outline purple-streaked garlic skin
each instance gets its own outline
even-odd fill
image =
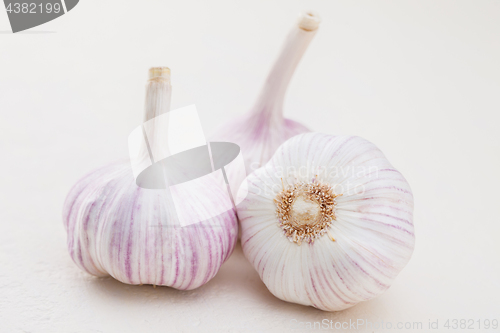
[[[140,189],[135,183],[129,162],[111,164],[97,170],[84,177],[71,189],[64,204],[63,217],[68,237],[67,243],[69,252],[73,260],[81,269],[95,276],[105,276],[110,275],[121,282],[129,284],[148,284],[168,286],[183,290],[190,290],[201,286],[213,278],[221,266],[230,256],[237,241],[237,220],[234,210],[200,223],[183,227],[170,225],[176,219],[172,214],[173,202],[165,190]],[[216,185],[207,181],[204,193],[193,193],[192,197],[186,198],[189,203],[186,209],[202,209],[206,205],[212,205],[222,200],[227,200],[227,193],[223,193]]]
[[[131,162],[127,160],[106,166],[92,172],[76,183],[67,196],[63,209],[63,219],[68,238],[67,245],[71,258],[81,269],[95,276],[105,276],[110,275],[121,282],[129,284],[147,284],[167,286],[182,290],[190,290],[201,286],[214,277],[223,263],[228,259],[235,247],[238,237],[238,225],[236,213],[234,209],[205,221],[182,227],[176,213],[176,208],[168,189],[145,189],[137,186],[132,170]],[[171,94],[170,71],[167,67],[150,68],[146,92],[144,123],[169,111]],[[188,212],[200,210],[210,211],[213,205],[231,206],[228,194],[213,178],[206,177],[182,201],[182,209]],[[140,154],[145,159],[150,160],[149,152],[144,148]]]
[[[289,33],[280,53],[273,66],[267,78],[256,102],[249,112],[228,122],[218,129],[212,137],[211,141],[227,141],[236,143],[240,146],[244,159],[247,173],[253,172],[267,162],[272,156],[278,147],[289,138],[302,133],[309,132],[308,128],[297,122],[283,117],[283,105],[286,92],[295,70],[317,31],[319,24],[319,17],[311,13],[303,13],[296,24]]]
[[[409,261],[413,251],[415,239],[413,223],[413,197],[410,187],[405,179],[387,160],[382,152],[373,144],[359,137],[333,136],[317,133],[306,133],[294,137],[283,144],[267,164],[247,177],[248,194],[243,202],[238,205],[237,210],[242,230],[241,242],[244,253],[254,267],[269,290],[277,297],[286,301],[315,307],[327,311],[339,311],[376,297],[388,289],[398,274]],[[335,218],[324,234],[310,241],[295,242],[293,237],[287,237],[278,217],[279,208],[274,200],[283,188],[300,182],[311,184],[317,182],[330,185],[339,196],[335,198]]]
[[[239,145],[243,156],[247,173],[249,173],[261,167],[263,163],[267,162],[282,143],[293,136],[310,131],[305,126],[295,121],[284,118],[281,124],[271,126],[265,116],[256,117],[252,115],[245,115],[226,123],[224,132],[218,132],[221,133],[212,139],[215,141],[226,141],[230,140]]]

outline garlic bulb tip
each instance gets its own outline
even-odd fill
[[[149,69],[149,80],[158,79],[156,78],[164,79],[170,81],[170,69],[167,67],[153,67]]]
[[[299,18],[298,24],[300,28],[306,31],[313,31],[317,29],[321,20],[318,14],[312,11],[302,12]]]

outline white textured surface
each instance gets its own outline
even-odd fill
[[[292,320],[315,321],[327,318],[336,321],[363,319],[388,322],[422,321],[425,328],[429,320],[439,319],[441,329],[446,319],[494,319],[500,307],[499,212],[500,160],[499,103],[500,87],[499,1],[376,1],[178,1],[104,2],[85,0],[66,15],[24,34],[0,34],[0,226],[0,330],[7,332],[32,332],[243,331],[289,331]],[[88,170],[127,155],[127,136],[141,121],[147,68],[164,64],[172,68],[173,108],[196,103],[207,134],[225,118],[249,108],[284,37],[302,7],[316,10],[324,21],[297,71],[287,97],[286,114],[320,132],[359,135],[377,144],[412,186],[415,198],[416,247],[413,258],[385,295],[340,313],[329,313],[283,302],[271,296],[238,248],[213,281],[196,291],[182,292],[166,288],[127,286],[109,278],[97,279],[79,271],[67,253],[61,215],[62,202],[71,185]],[[10,30],[4,9],[0,11],[0,31]],[[55,31],[44,34],[35,31]]]

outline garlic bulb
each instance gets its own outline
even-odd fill
[[[273,66],[266,80],[259,97],[251,110],[247,113],[229,122],[218,129],[211,139],[213,141],[230,141],[239,145],[243,155],[247,172],[253,172],[269,160],[277,148],[285,141],[295,135],[309,131],[306,127],[299,123],[283,117],[283,104],[287,87],[299,62],[317,31],[319,24],[319,17],[312,13],[303,13],[298,22],[291,30],[280,53]]]
[[[69,252],[74,262],[84,271],[97,276],[112,275],[115,279],[128,284],[144,284],[163,285],[185,290],[197,288],[213,278],[224,261],[228,259],[236,244],[238,227],[234,209],[202,222],[186,226],[179,224],[176,207],[168,188],[160,189],[146,189],[136,185],[130,162],[126,161],[107,166],[97,170],[84,177],[71,189],[64,204],[63,217],[68,239],[67,243]],[[170,82],[170,71],[166,68],[152,68],[146,91],[145,122],[169,111],[171,87]],[[215,205],[231,205],[228,195],[213,179],[205,177],[196,186],[184,193],[181,209],[188,213],[198,210],[208,210]]]
[[[253,265],[269,290],[280,299],[329,311],[335,311],[349,308],[359,302],[369,300],[383,293],[410,259],[414,246],[414,231],[412,219],[413,197],[410,187],[402,175],[392,167],[383,154],[375,145],[359,137],[333,136],[317,133],[307,133],[293,137],[283,144],[267,164],[247,177],[247,182],[242,185],[248,193],[246,198],[237,208],[242,230],[241,242],[245,255]]]

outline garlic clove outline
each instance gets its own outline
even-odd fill
[[[397,275],[409,261],[413,251],[415,239],[413,223],[413,196],[407,181],[387,160],[381,151],[373,143],[358,137],[334,136],[318,133],[306,133],[294,137],[285,142],[266,165],[247,177],[247,198],[237,207],[241,228],[241,243],[245,255],[252,264],[271,293],[282,300],[315,307],[327,311],[339,311],[376,297],[387,290]]]
[[[129,160],[111,164],[92,172],[77,182],[67,196],[63,209],[63,219],[68,238],[67,244],[70,255],[79,268],[95,276],[111,276],[124,283],[137,285],[146,284],[169,286],[181,290],[188,290],[200,287],[215,276],[223,262],[229,258],[236,244],[238,227],[235,211],[230,210],[211,219],[186,227],[180,226],[174,212],[174,205],[167,189],[144,189],[136,185]],[[171,91],[169,68],[152,68],[146,89],[145,121],[169,111]],[[207,209],[229,198],[226,191],[222,189],[208,177],[205,186],[198,186],[196,191],[187,195],[185,209]]]
[[[236,118],[221,126],[211,137],[211,141],[229,141],[238,144],[241,148],[245,162],[245,166],[248,173],[252,172],[260,167],[270,159],[278,147],[286,140],[300,133],[309,132],[308,128],[298,122],[283,117],[283,105],[287,88],[298,65],[319,27],[320,19],[316,13],[310,12],[303,12],[300,16],[298,21],[290,31],[281,50],[268,75],[260,93],[253,107],[245,114]]]

